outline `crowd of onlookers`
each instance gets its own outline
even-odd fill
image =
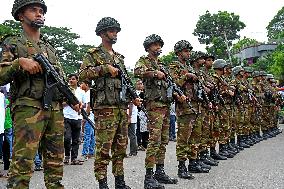
[[[83,119],[83,117],[75,111],[67,104],[63,102],[64,128],[64,147],[65,153],[64,164],[81,165],[90,158],[92,158],[95,154],[95,131],[89,122]],[[4,164],[4,170],[0,171],[0,176],[7,177],[11,158],[12,158],[13,130],[13,126],[11,112],[11,106],[9,98],[9,85],[0,87],[0,160],[0,164]],[[145,151],[147,147],[149,137],[149,133],[147,127],[147,118],[144,112],[134,105],[130,103],[128,110],[128,122],[129,152],[126,157],[136,156],[139,151]],[[83,107],[86,111],[90,119],[95,123],[94,114],[91,108],[90,95],[91,97],[91,83],[88,81],[83,81],[78,84],[78,76],[75,74],[69,74],[68,79],[69,85],[77,98],[83,105]],[[170,128],[169,137],[171,141],[176,141],[175,133],[176,125],[175,108],[172,103],[170,119]],[[37,171],[43,170],[42,165],[41,147],[39,145],[38,152],[34,159],[34,170]],[[136,83],[136,92],[142,100],[144,96],[143,90],[144,90],[143,82],[139,79]],[[79,147],[82,143],[82,150],[79,154]]]

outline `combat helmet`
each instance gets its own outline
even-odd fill
[[[259,76],[266,76],[268,74],[264,71],[259,71]]]
[[[119,33],[121,30],[121,29],[120,25],[117,20],[111,17],[105,17],[101,19],[98,23],[96,27],[96,30],[95,31],[97,36],[98,36],[102,33],[100,32],[107,30],[105,29],[113,28],[117,29]]]
[[[248,73],[253,73],[253,69],[250,67],[244,67],[244,71]]]
[[[220,69],[224,68],[227,64],[228,63],[224,60],[222,59],[218,59],[214,61],[212,65],[213,69]]]
[[[42,0],[15,0],[13,6],[12,11],[11,13],[15,20],[18,21],[19,21],[19,19],[18,15],[21,9],[26,6],[28,5],[35,4],[39,4],[42,8],[44,12],[45,15],[47,11],[47,7],[44,1]]]
[[[267,74],[266,77],[266,79],[272,79],[270,80],[274,79],[274,78],[273,74]]]
[[[181,40],[177,42],[174,46],[174,50],[175,54],[176,54],[184,49],[188,49],[190,52],[193,48],[189,42],[185,40]]]
[[[156,34],[152,34],[148,36],[147,36],[144,41],[143,44],[145,50],[147,53],[147,50],[150,46],[152,43],[159,42],[162,48],[164,44],[164,42],[160,36]]]
[[[242,71],[244,71],[244,70],[241,66],[237,66],[233,68],[232,71],[233,75],[236,76]]]
[[[200,51],[195,51],[191,53],[191,58],[190,56],[191,61],[189,62],[193,63],[194,62],[200,58],[205,58],[206,57],[205,53],[204,53]]]
[[[205,55],[205,59],[212,58],[213,62],[215,60],[215,56],[211,54],[207,53]]]
[[[259,71],[255,71],[252,73],[252,77],[258,77],[259,75]]]

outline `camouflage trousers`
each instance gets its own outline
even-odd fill
[[[14,140],[12,160],[9,171],[9,175],[7,188],[21,189],[25,189],[29,188],[29,184],[32,173],[32,169],[34,162],[34,158],[37,152],[40,142],[42,150],[44,174],[44,179],[47,189],[54,189],[63,188],[60,182],[63,176],[63,159],[64,155],[63,136],[64,129],[63,114],[61,110],[49,110],[47,111],[32,107],[24,106],[18,106],[13,110],[14,122]]]
[[[236,123],[236,112],[231,106],[229,110],[228,109],[229,115],[229,124],[230,132],[229,136],[230,140],[235,140],[235,136],[237,128]]]
[[[244,135],[244,113],[245,109],[241,106],[240,106],[236,108],[236,134],[239,135]]]
[[[271,109],[270,111],[270,106],[262,106],[262,116],[261,114],[262,118],[261,129],[263,131],[267,131],[269,127],[271,118],[270,119],[271,114],[270,113]]]
[[[204,150],[204,149],[205,148],[201,147],[202,141],[202,130],[204,122],[205,115],[205,111],[203,110],[201,110],[199,114],[197,116],[195,121],[193,125],[192,132],[189,141],[191,145],[191,154],[190,159],[197,159],[197,158],[199,151]]]
[[[155,164],[164,164],[166,149],[166,145],[168,144],[169,140],[169,117],[170,113],[169,111],[169,107],[165,106],[167,107],[151,107],[148,111],[148,115],[149,119],[147,127],[148,127],[149,133],[149,142],[147,148],[145,162],[145,168],[154,168]]]
[[[106,108],[104,109],[99,109],[95,110],[95,114],[96,128],[95,132],[96,138],[96,146],[94,168],[95,175],[97,180],[103,179],[107,177],[107,167],[110,161],[112,161],[112,173],[116,176],[124,175],[123,161],[126,155],[126,151],[128,140],[127,135],[128,137],[128,133],[127,114],[126,109],[112,108]],[[111,151],[111,157],[110,154],[110,149]]]
[[[253,128],[251,127],[253,127],[252,123],[253,123],[252,119],[253,115],[253,106],[247,104],[245,105],[244,118],[244,127],[243,129],[244,135],[248,135],[252,132]]]
[[[219,120],[217,116],[215,111],[209,111],[205,116],[204,124],[208,124],[208,126],[210,129],[209,137],[209,141],[207,143],[209,147],[215,147],[217,142],[219,139]]]
[[[210,143],[211,144],[213,139],[212,139],[211,135],[212,131],[212,125],[211,127],[212,123],[210,121],[211,118],[208,116],[211,114],[207,113],[206,115],[204,111],[203,123],[202,124],[201,141],[200,148],[199,146],[200,151],[204,151],[205,150],[209,147],[210,147]]]
[[[229,119],[229,113],[230,113],[225,107],[221,107],[219,111],[218,110],[218,114],[220,125],[219,142],[221,144],[226,144],[229,138],[230,129],[229,124],[230,124]]]
[[[276,109],[276,106],[270,106],[270,115],[271,113],[270,119],[271,117],[270,122],[270,127],[268,128],[273,128],[277,127],[278,121],[277,115],[278,113]]]
[[[196,114],[186,114],[182,115],[179,115],[177,118],[178,129],[177,134],[176,154],[178,162],[179,161],[185,161],[190,158],[191,153],[193,145],[191,145],[189,141],[194,123],[196,118]]]

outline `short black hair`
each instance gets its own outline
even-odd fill
[[[88,85],[89,86],[91,86],[91,81],[89,80],[83,80],[82,82]]]
[[[77,74],[73,73],[71,74],[68,75],[69,80],[71,77],[75,77],[77,81],[79,79]]]

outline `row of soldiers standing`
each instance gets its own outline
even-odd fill
[[[135,66],[134,75],[143,81],[145,90],[145,98],[143,103],[147,110],[148,114],[149,143],[146,153],[145,163],[146,173],[144,183],[144,189],[164,189],[163,184],[177,184],[178,180],[167,175],[164,170],[166,146],[169,140],[169,119],[164,119],[169,116],[170,103],[175,100],[177,106],[176,110],[178,127],[176,153],[178,163],[178,176],[183,179],[194,179],[193,173],[208,173],[212,166],[217,166],[220,160],[232,158],[240,151],[262,140],[274,136],[279,133],[276,122],[277,94],[274,85],[275,80],[271,77],[266,77],[265,72],[253,72],[253,80],[248,80],[252,72],[249,67],[243,68],[239,66],[232,68],[231,64],[221,59],[217,59],[213,56],[199,52],[191,53],[193,48],[189,42],[185,40],[178,41],[173,48],[178,59],[169,65],[164,64],[159,57],[164,42],[159,35],[153,34],[145,38],[143,45],[148,55],[140,57]],[[108,153],[112,147],[113,173],[116,179],[116,186],[123,186],[120,188],[130,188],[124,183],[123,162],[127,141],[124,131],[124,124],[117,122],[124,118],[127,101],[122,101],[121,94],[122,83],[116,65],[123,66],[123,57],[111,48],[107,49],[105,45],[107,40],[113,45],[116,41],[116,35],[121,29],[119,23],[113,18],[107,17],[98,22],[96,33],[102,37],[103,42],[98,48],[90,49],[85,58],[81,70],[81,79],[91,79],[95,81],[94,92],[94,106],[97,123],[96,131],[97,141],[95,164],[95,172],[101,189],[107,188],[106,169],[109,160]],[[137,98],[132,101],[139,106],[141,102]],[[123,136],[121,141],[116,143],[116,136]],[[122,145],[119,150],[113,149],[118,144]],[[219,154],[215,149],[219,142]],[[131,97],[127,92],[126,96]],[[185,165],[188,159],[188,166]],[[107,36],[102,32],[106,32]]]
[[[230,65],[223,60],[214,60],[214,57],[201,54],[190,55],[192,48],[189,42],[183,40],[176,43],[174,50],[179,59],[167,67],[159,58],[164,43],[160,36],[154,34],[147,37],[143,44],[148,56],[142,56],[138,61],[135,67],[135,76],[141,78],[145,87],[145,98],[142,103],[146,107],[148,114],[149,143],[146,153],[145,163],[146,173],[144,183],[144,189],[164,189],[161,183],[170,184],[176,184],[178,180],[168,176],[164,171],[166,146],[169,140],[169,113],[170,103],[175,99],[177,103],[177,114],[178,130],[177,143],[178,177],[185,179],[194,179],[192,173],[209,172],[211,166],[217,165],[219,160],[233,157],[239,151],[262,139],[266,139],[279,133],[271,106],[276,110],[275,90],[263,77],[263,73],[254,72],[254,79],[251,85],[246,81],[248,72],[239,67],[231,69],[235,78],[231,80]],[[14,139],[12,160],[9,172],[7,188],[28,188],[32,172],[32,161],[41,143],[43,156],[44,180],[47,188],[65,188],[61,182],[63,175],[63,135],[64,131],[62,105],[65,99],[56,87],[52,95],[52,102],[48,108],[43,108],[43,97],[46,93],[47,84],[46,72],[34,58],[36,54],[40,54],[46,57],[50,63],[59,73],[63,78],[63,71],[56,55],[56,51],[48,41],[40,35],[40,29],[44,24],[47,7],[44,0],[15,0],[13,5],[12,14],[16,21],[20,21],[23,29],[20,35],[6,37],[1,44],[0,65],[0,86],[11,82],[11,96],[14,127]],[[127,107],[130,101],[137,106],[141,106],[142,100],[136,95],[130,93],[130,88],[125,89],[126,80],[121,77],[125,70],[124,57],[112,49],[117,40],[117,34],[121,31],[120,24],[113,18],[105,17],[98,22],[95,32],[102,39],[102,43],[98,47],[89,49],[84,58],[80,71],[80,81],[93,81],[92,108],[95,114],[96,126],[96,150],[94,166],[95,175],[101,189],[108,189],[107,176],[107,166],[112,160],[112,171],[115,177],[115,189],[129,189],[124,180],[124,168],[123,161],[126,155],[127,140]],[[83,106],[79,103],[72,106],[78,112]],[[221,147],[218,154],[215,149],[218,141]],[[260,129],[256,123],[260,123],[261,130],[264,134],[260,136]],[[212,63],[215,73],[210,75]],[[234,142],[237,134],[237,143]],[[188,159],[189,165],[185,167]],[[268,80],[273,83],[273,78]]]

